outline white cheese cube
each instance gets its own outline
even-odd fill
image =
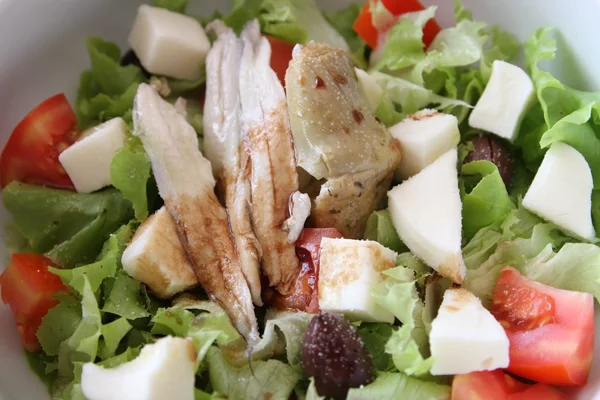
[[[450,289],[445,292],[442,304],[436,317],[432,323],[430,335],[430,348],[434,361],[431,371],[431,375],[445,375],[464,374],[476,371],[491,370],[508,367],[509,361],[509,341],[504,329],[488,310],[484,308],[479,299],[467,290],[463,289]]]
[[[461,284],[466,272],[461,250],[462,228],[462,205],[458,186],[457,167],[457,150],[453,148],[421,171],[388,192],[388,206],[393,224],[402,240],[416,256],[420,258],[428,265],[457,284]]]
[[[321,242],[318,286],[319,306],[324,311],[343,313],[348,319],[370,322],[382,322],[393,323],[394,315],[377,305],[371,296],[372,288],[383,280],[381,272],[394,267],[398,254],[374,241],[343,239],[323,238]]]
[[[160,298],[169,298],[198,284],[197,278],[177,234],[175,222],[164,206],[140,225],[122,256],[123,269],[133,278],[145,284]]]
[[[591,198],[593,187],[593,177],[589,166],[582,154],[572,147],[559,141],[551,145],[544,158],[523,200],[523,206],[530,211],[555,224],[568,233],[581,239],[593,240],[596,235],[591,216]]]
[[[498,60],[493,62],[491,77],[469,118],[469,125],[474,128],[481,129],[495,134],[511,141],[516,139],[522,119],[535,100],[535,90],[533,82],[527,73],[520,68],[504,61]]]
[[[400,143],[403,151],[401,163],[396,173],[396,179],[403,180],[414,175],[433,162],[450,149],[455,148],[460,141],[460,135],[457,118],[453,115],[441,113],[435,110],[426,109],[412,115],[390,128],[390,132]]]
[[[210,43],[200,23],[192,17],[159,8],[146,5],[142,5],[138,8],[138,12],[129,36],[129,44],[146,70],[153,74],[163,75],[180,79],[187,79],[191,80],[201,78],[202,68],[210,47]]]
[[[364,94],[371,109],[374,112],[377,108],[383,96],[383,89],[380,87],[375,78],[365,71],[356,67],[355,70],[358,80],[359,85]]]
[[[110,167],[112,160],[116,153],[124,144],[126,136],[127,127],[122,118],[118,117],[105,122],[86,132],[82,138],[62,152],[59,156],[59,160],[73,183],[78,193],[89,193],[98,190],[111,184]]]
[[[145,345],[137,358],[114,368],[108,369],[92,363],[83,364],[81,379],[81,388],[86,398],[90,400],[162,400],[167,399],[194,400],[194,391],[196,363],[196,350],[192,340],[168,336],[158,340],[153,344]]]

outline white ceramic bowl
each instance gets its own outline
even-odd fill
[[[79,73],[89,65],[83,38],[88,35],[97,35],[116,42],[126,49],[127,36],[140,0],[0,0],[0,143],[4,144],[16,123],[34,106],[54,93],[65,92],[72,102],[75,98]],[[553,25],[560,29],[559,55],[549,69],[566,83],[578,89],[600,90],[600,25],[596,24],[600,9],[600,0],[576,0],[568,3],[562,0],[462,0],[478,20],[499,24],[524,40],[540,26]],[[28,368],[18,340],[14,320],[7,306],[0,306],[0,400],[28,400],[47,399],[48,395],[44,387]],[[600,313],[596,315],[596,359],[588,386],[578,393],[576,398],[583,400],[600,399]],[[231,5],[231,0],[190,0],[190,9],[199,14],[210,14],[216,8],[226,11]],[[439,4],[438,19],[445,27],[453,23],[452,0],[423,0],[427,4]],[[331,8],[343,6],[353,0],[321,0],[322,7]],[[5,265],[6,251],[0,247],[0,258]],[[5,218],[7,213],[0,209],[0,217]],[[5,234],[0,230],[0,244]]]

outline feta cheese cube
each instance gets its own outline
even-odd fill
[[[431,325],[430,340],[431,354],[435,360],[431,369],[431,375],[445,375],[464,374],[476,371],[491,370],[508,367],[509,361],[509,341],[504,329],[488,310],[484,308],[479,299],[467,290],[463,289],[450,289],[445,292],[442,304],[435,319]]]
[[[210,43],[200,23],[192,17],[147,5],[142,5],[138,8],[138,12],[129,36],[129,44],[139,59],[141,63],[150,73],[182,79],[187,79],[191,80],[200,78],[202,74],[202,68],[210,47]]]
[[[91,363],[87,363],[83,365],[81,377],[81,388],[85,397],[90,400],[162,400],[167,399],[194,400],[194,389],[196,365],[196,349],[192,341],[187,339],[168,336],[160,339],[153,344],[145,345],[137,358],[131,361],[110,369]]]
[[[403,151],[401,163],[396,173],[396,178],[401,181],[416,174],[429,165],[449,150],[457,146],[460,140],[460,135],[457,118],[453,115],[441,113],[435,110],[426,109],[410,116],[389,129],[392,136],[400,142]]]
[[[175,223],[166,208],[163,206],[140,226],[122,256],[123,269],[132,277],[138,281],[145,283],[159,298],[169,298],[198,284],[197,278],[177,234]]]
[[[393,314],[377,305],[371,296],[372,288],[383,280],[381,272],[394,267],[398,254],[374,241],[343,239],[323,238],[321,242],[318,288],[319,306],[323,311],[340,312],[350,319],[368,322],[386,322],[391,323],[395,320]]]
[[[98,190],[111,184],[110,167],[112,160],[118,150],[123,147],[126,136],[127,127],[122,118],[118,117],[101,124],[90,130],[78,141],[59,154],[59,160],[73,183],[78,193],[89,193]]]
[[[520,68],[504,61],[498,60],[493,62],[491,77],[469,118],[469,125],[474,128],[481,129],[495,134],[511,141],[515,140],[523,117],[535,100],[535,90],[533,82],[527,73]]]
[[[530,211],[555,224],[568,233],[581,239],[592,240],[597,236],[592,221],[592,203],[593,177],[589,166],[582,154],[572,147],[564,143],[556,142],[551,145],[544,158],[523,200],[523,206]]]

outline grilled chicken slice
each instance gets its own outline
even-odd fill
[[[216,33],[218,37],[208,55],[206,69],[207,73],[206,90],[206,97],[204,109],[204,147],[206,156],[211,162],[218,186],[219,192],[223,194],[229,215],[231,228],[235,241],[243,273],[250,289],[254,303],[262,306],[260,272],[260,245],[254,234],[251,222],[251,192],[248,170],[250,166],[248,153],[240,137],[240,120],[239,75],[243,44],[236,34],[221,21],[216,20],[207,27],[207,31]]]
[[[401,155],[400,145],[374,116],[366,98],[359,86],[355,71],[349,56],[344,51],[332,49],[322,44],[310,43],[305,46],[297,46],[286,75],[286,84],[290,120],[294,141],[298,165],[318,180],[327,179],[313,203],[312,223],[318,227],[335,227],[346,237],[355,238],[362,237],[369,214],[382,205],[394,171],[399,164]]]
[[[176,223],[179,237],[201,285],[212,299],[217,302],[227,311],[235,326],[251,346],[259,339],[257,324],[249,288],[241,269],[239,259],[230,233],[227,215],[214,193],[215,180],[212,173],[210,163],[198,149],[198,139],[195,131],[177,111],[174,106],[165,101],[147,84],[141,84],[138,89],[133,107],[134,135],[139,136],[150,159],[160,194],[164,201],[167,209]]]
[[[252,205],[251,210],[253,228],[262,248],[262,270],[269,281],[269,285],[274,287],[282,294],[290,294],[300,271],[300,265],[295,253],[294,243],[288,242],[288,235],[282,226],[287,217],[288,205],[291,195],[298,190],[298,178],[293,145],[284,90],[270,64],[271,49],[268,40],[261,36],[258,21],[251,21],[244,29],[241,35],[243,43],[243,52],[241,60],[239,85],[241,104],[241,124],[242,142],[246,145],[250,155],[250,174]]]

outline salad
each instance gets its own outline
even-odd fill
[[[13,219],[5,227],[10,261],[0,276],[0,299],[11,308],[30,363],[55,400],[248,399],[568,399],[569,387],[586,385],[594,352],[594,299],[600,300],[600,138],[600,96],[565,86],[543,68],[542,61],[554,58],[557,48],[551,28],[540,28],[524,43],[525,69],[513,64],[522,44],[500,27],[478,21],[456,0],[454,26],[442,30],[435,20],[436,6],[425,8],[416,0],[371,0],[335,12],[321,11],[314,0],[238,0],[228,15],[199,16],[187,13],[187,0],[158,0],[139,7],[128,38],[130,50],[98,37],[86,38],[91,68],[82,72],[75,104],[59,93],[36,106],[15,128],[0,158],[1,200]]]

